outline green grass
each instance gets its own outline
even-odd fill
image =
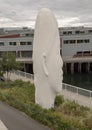
[[[27,83],[20,80],[17,80],[13,82],[1,83],[0,84],[0,100],[5,102],[14,107],[24,112],[31,117],[36,120],[44,124],[45,125],[49,126],[51,129],[52,130],[92,130],[92,110],[86,107],[81,106],[75,103],[76,102],[71,102],[67,100],[64,100],[62,96],[57,96],[55,102],[55,107],[48,110],[44,109],[42,109],[39,105],[35,104],[35,88],[33,84],[30,84],[28,81]]]

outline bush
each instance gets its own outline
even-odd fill
[[[78,104],[77,103],[66,100],[62,103],[62,104],[57,107],[59,108],[56,108],[56,111],[58,111],[66,115],[72,116],[75,117],[86,117],[84,116],[88,114],[86,114],[89,110],[90,109],[82,106],[81,106]]]
[[[84,120],[84,123],[86,127],[90,130],[92,130],[92,116]]]
[[[64,101],[64,100],[63,96],[59,95],[60,96],[56,96],[55,101],[54,105],[55,103],[55,107],[59,107]]]

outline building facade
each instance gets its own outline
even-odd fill
[[[26,28],[15,28],[17,29],[13,28],[15,29],[0,29],[0,58],[1,58],[4,52],[11,52],[16,56],[16,60],[20,61],[24,66],[24,71],[32,72],[32,70],[30,70],[30,68],[32,65],[32,54],[33,40],[34,30]]]
[[[60,35],[61,40],[62,38],[62,56],[63,58],[74,57],[83,55],[87,56],[85,55],[91,55],[92,53],[92,28],[84,27],[73,27],[69,28],[61,28],[59,29]]]
[[[61,28],[59,29],[61,41],[62,45],[61,44],[62,48],[62,56],[64,63],[64,71],[65,73],[70,72],[72,75],[75,72],[79,73],[84,72],[92,73],[92,27],[73,27],[69,28]]]
[[[64,62],[64,66],[65,70],[65,72],[67,68],[71,68],[70,71],[74,72],[75,64],[77,64],[77,71],[82,70],[79,68],[83,68],[80,66],[80,62],[85,63],[89,63],[89,70],[92,70],[92,63],[90,58],[89,62],[84,60],[85,58],[86,57],[91,58],[92,54],[92,27],[68,27],[66,28],[59,28],[60,40],[60,47],[61,47],[60,51]],[[11,52],[15,54],[16,58],[16,60],[20,61],[24,66],[24,71],[26,71],[32,73],[32,51],[33,45],[34,31],[35,30],[24,27],[25,28],[12,28],[8,29],[2,28],[0,30],[0,58],[1,58],[4,52]],[[86,68],[88,68],[87,65]],[[80,59],[81,57],[81,61]]]

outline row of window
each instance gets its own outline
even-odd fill
[[[85,34],[87,32],[83,31],[77,30],[75,32],[71,31],[65,31],[64,30],[63,35],[72,35],[73,33],[76,34]],[[87,30],[88,33],[92,33],[92,30]]]
[[[83,43],[89,43],[91,41],[88,39],[80,39],[76,40],[64,40],[64,44],[70,44]]]
[[[17,58],[27,58],[32,57],[32,51],[12,51],[12,52],[16,57]],[[0,58],[3,56],[4,52],[0,52]]]
[[[18,45],[32,45],[32,42],[19,42]],[[17,45],[17,43],[15,42],[9,42],[9,45]]]
[[[16,42],[9,42],[9,45],[16,45]]]
[[[81,52],[77,52],[73,57],[79,57],[88,56],[92,56],[92,51],[79,51]]]
[[[20,42],[20,45],[32,45],[32,42]]]
[[[19,35],[22,37],[33,37],[35,35],[32,33],[33,34],[29,33],[24,34],[26,33],[24,33]]]
[[[63,35],[72,35],[74,33],[71,31],[65,31],[64,30]],[[75,31],[75,34],[84,34],[85,32],[86,31],[81,31],[77,30],[79,31]]]
[[[9,42],[9,45],[14,45],[12,46],[19,45],[32,45],[32,42],[18,42],[20,43],[13,42]],[[4,46],[4,42],[0,42],[0,46]]]

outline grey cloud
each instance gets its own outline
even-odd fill
[[[5,18],[9,19],[15,23],[15,24],[19,22],[19,25],[21,25],[21,23],[29,21],[28,22],[34,22],[36,18],[38,11],[42,8],[46,7],[51,9],[54,13],[57,19],[61,19],[61,22],[63,19],[63,21],[69,18],[69,19],[76,18],[74,17],[78,18],[78,20],[72,21],[67,24],[77,24],[78,22],[78,26],[80,22],[80,24],[84,24],[86,25],[91,24],[92,20],[91,14],[92,10],[92,0],[52,0],[54,1],[48,0],[16,0],[17,1],[11,0],[0,0],[0,18]],[[65,22],[67,22],[66,20]],[[7,25],[7,22],[6,23]]]

